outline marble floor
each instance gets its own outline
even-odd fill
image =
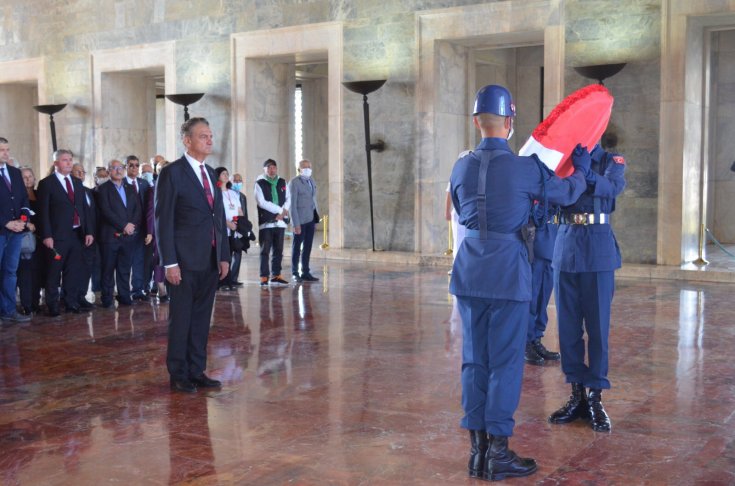
[[[223,389],[188,395],[170,393],[164,364],[167,306],[147,303],[117,310],[98,309],[88,314],[34,319],[30,324],[3,326],[0,332],[0,485],[160,485],[164,484],[309,485],[420,485],[485,484],[466,478],[467,435],[460,427],[460,332],[447,289],[446,268],[318,261],[320,283],[265,290],[257,285],[257,259],[247,257],[242,270],[246,285],[236,292],[218,293],[210,337],[209,373],[224,382]],[[552,427],[544,419],[567,399],[568,391],[558,366],[526,367],[513,449],[538,460],[539,470],[534,476],[507,481],[516,485],[718,485],[735,484],[735,408],[733,286],[646,280],[618,280],[611,333],[611,391],[603,396],[614,425],[612,434],[596,434],[584,422]],[[556,349],[555,312],[551,307],[552,321],[545,343]]]

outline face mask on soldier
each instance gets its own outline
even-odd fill
[[[512,137],[514,133],[514,124],[512,116],[510,119],[511,127],[509,133],[507,137],[507,140],[510,140]]]

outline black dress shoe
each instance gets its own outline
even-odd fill
[[[470,455],[468,463],[468,473],[470,477],[479,478],[483,478],[485,458],[489,444],[488,437],[486,431],[470,430],[470,436],[471,444]]]
[[[119,306],[130,306],[132,305],[132,301],[130,299],[126,299],[122,298],[119,296],[117,296],[116,299],[118,303]]]
[[[221,381],[211,379],[202,373],[202,374],[195,377],[191,377],[190,381],[198,387],[203,388],[212,388],[221,387],[222,385]]]
[[[236,281],[234,284],[234,286],[239,287],[241,287],[245,284],[242,282]]]
[[[67,306],[66,308],[66,312],[68,313],[81,314],[82,312],[82,311],[79,307],[75,306]]]
[[[51,317],[57,317],[61,315],[59,311],[58,307],[49,307],[47,313],[48,316]]]
[[[532,343],[526,343],[524,357],[525,362],[531,365],[537,366],[541,366],[545,363],[545,359],[539,354],[535,348]]]
[[[139,293],[135,293],[131,296],[133,301],[142,301],[147,302],[149,301],[149,297],[145,294],[141,292],[137,292]]]
[[[549,361],[553,361],[560,360],[560,353],[547,350],[543,344],[542,344],[540,339],[537,339],[533,341],[532,340],[531,344],[535,351],[540,356],[545,360]]]
[[[171,390],[186,393],[196,393],[197,389],[197,386],[189,380],[181,379],[177,379],[171,378],[170,384]]]
[[[158,302],[161,303],[167,303],[170,301],[170,297],[167,295],[159,295],[158,298]]]
[[[114,306],[112,302],[102,302],[101,305],[102,308],[107,309],[114,307]]]
[[[483,479],[491,481],[497,481],[502,480],[508,477],[520,477],[527,476],[534,473],[537,469],[537,465],[534,459],[520,457],[513,451],[508,448],[508,437],[489,435],[490,444],[487,451]]]
[[[93,304],[89,302],[85,299],[83,299],[79,301],[79,308],[82,309],[87,310],[92,309],[95,307],[94,304]]]
[[[301,275],[301,279],[306,282],[316,282],[320,280],[316,277],[315,277],[309,273],[307,273]]]
[[[548,421],[553,424],[567,424],[580,418],[589,419],[590,413],[587,398],[584,386],[579,383],[572,383],[572,393],[566,404],[549,416]]]
[[[300,275],[296,274],[292,274],[292,280],[293,280],[298,283],[302,282],[302,279]]]
[[[588,399],[590,422],[592,429],[597,432],[611,432],[611,423],[609,417],[604,408],[601,402],[601,389],[594,389],[590,388]]]

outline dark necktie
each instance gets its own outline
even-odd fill
[[[213,201],[213,196],[209,182],[204,169],[204,164],[200,165],[202,181],[205,193],[210,209],[213,209],[214,199]]]
[[[6,177],[6,173],[5,172],[6,168],[4,167],[2,168],[0,168],[0,170],[2,173],[2,177],[5,184],[9,191],[12,191],[11,183],[8,177]]]
[[[209,182],[204,168],[204,164],[200,164],[201,175],[202,181],[205,193],[210,209],[213,209],[214,201],[213,196]],[[217,246],[216,245],[214,231],[214,225],[212,228],[212,238],[211,242],[213,247]]]
[[[132,183],[135,193],[138,194],[138,191],[137,182],[134,178]]]
[[[77,227],[80,226],[80,221],[79,216],[77,210],[75,206],[75,197],[71,182],[68,176],[66,176],[65,179],[68,198],[74,207],[73,227]]]

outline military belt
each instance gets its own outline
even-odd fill
[[[562,215],[561,220],[561,224],[576,225],[610,224],[610,214],[604,213],[594,214],[596,213],[571,213]]]
[[[502,233],[490,231],[486,231],[486,238],[484,239],[491,240],[522,241],[523,239],[520,232],[510,233]],[[474,238],[480,239],[480,231],[473,229],[465,229],[465,237]]]

